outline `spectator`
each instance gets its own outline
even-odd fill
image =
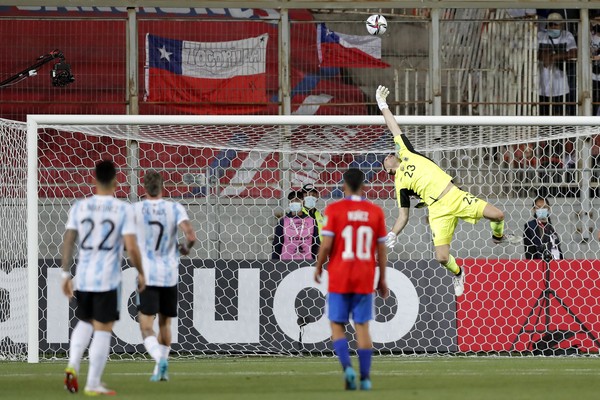
[[[577,47],[573,34],[564,29],[563,17],[557,13],[551,13],[548,17],[547,29],[538,32],[538,40],[539,46],[538,50],[539,70],[539,99],[540,103],[539,110],[539,115],[562,115],[575,113],[573,111],[563,112],[562,110],[565,96],[569,94],[570,90],[566,72],[566,61],[577,57]]]
[[[525,224],[523,237],[525,254],[525,259],[544,259],[544,253],[550,254],[552,259],[558,260],[563,258],[559,237],[551,223],[550,218],[550,206],[548,201],[542,197],[537,197],[534,202],[533,211],[534,218]]]
[[[319,193],[317,189],[311,184],[307,184],[302,187],[303,195],[303,212],[307,214],[311,217],[316,221],[319,232],[319,237],[323,221],[323,216],[321,212],[316,208],[316,204],[319,198]]]
[[[549,15],[553,13],[558,13],[562,17],[567,20],[566,25],[566,29],[573,34],[577,41],[578,22],[580,19],[580,9],[562,9],[537,9],[537,14],[540,20],[544,20],[548,19]],[[590,17],[592,14],[593,10],[590,10]]]
[[[273,243],[273,249],[272,260],[279,260],[293,261],[314,260],[318,252],[319,244],[318,228],[315,219],[302,211],[302,207],[303,191],[291,191],[288,196],[290,212],[281,218],[275,229]]]

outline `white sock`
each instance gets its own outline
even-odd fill
[[[147,351],[152,358],[157,362],[162,358],[162,347],[158,342],[157,338],[153,335],[154,336],[149,336],[144,339],[144,345]]]
[[[69,359],[68,367],[75,369],[76,373],[79,374],[81,359],[85,350],[89,344],[93,333],[93,325],[84,321],[79,321],[74,328],[70,338]]]
[[[90,360],[89,364],[89,368],[86,386],[92,388],[100,386],[102,374],[106,364],[110,349],[110,343],[112,335],[111,332],[103,331],[95,331],[93,339],[90,346],[89,353]]]
[[[161,345],[162,352],[162,356],[163,358],[168,360],[170,352],[170,346]]]

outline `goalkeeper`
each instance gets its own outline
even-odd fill
[[[383,169],[393,177],[400,212],[386,239],[386,246],[393,248],[397,240],[397,236],[405,227],[409,219],[410,196],[418,196],[423,204],[429,206],[429,220],[432,232],[436,260],[453,274],[453,284],[456,296],[463,295],[465,274],[450,252],[450,245],[459,218],[473,224],[483,217],[490,220],[493,242],[517,244],[521,242],[517,236],[504,234],[504,213],[494,206],[468,193],[461,190],[452,183],[452,178],[431,160],[415,151],[413,147],[398,125],[386,102],[389,91],[385,86],[379,86],[376,92],[376,100],[388,126],[394,137],[396,152],[387,156],[383,162]]]

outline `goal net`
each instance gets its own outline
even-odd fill
[[[384,208],[389,229],[398,215],[393,183],[380,164],[395,147],[381,117],[352,117],[42,116],[30,116],[28,126],[2,120],[3,173],[2,266],[0,277],[0,358],[51,358],[64,355],[75,320],[73,307],[60,292],[60,247],[68,210],[75,200],[93,194],[93,167],[100,159],[111,159],[119,166],[117,197],[137,201],[144,192],[139,181],[146,170],[159,170],[165,178],[164,196],[184,204],[200,239],[189,257],[181,258],[178,317],[173,322],[173,352],[180,356],[248,354],[331,354],[330,330],[324,313],[326,286],[313,283],[313,262],[273,260],[274,229],[288,208],[287,193],[310,183],[319,191],[318,210],[343,196],[340,176],[349,167],[361,168],[367,177],[366,196]],[[412,208],[409,224],[389,257],[388,280],[392,294],[387,300],[376,298],[376,316],[371,328],[375,349],[382,354],[596,354],[600,346],[598,339],[600,329],[597,281],[600,276],[599,248],[595,235],[598,180],[595,118],[401,117],[397,119],[417,150],[439,163],[460,187],[504,210],[507,230],[521,237],[527,223],[535,222],[533,202],[538,195],[546,198],[550,208],[550,220],[560,244],[559,255],[548,262],[526,259],[526,251],[537,253],[538,247],[492,245],[488,223],[459,223],[450,249],[467,273],[465,295],[455,298],[449,273],[435,261],[426,208]],[[120,320],[115,326],[113,352],[124,358],[145,354],[136,319],[134,269],[124,266]],[[25,131],[29,139],[29,163],[24,148]],[[30,229],[24,232],[26,207]],[[26,169],[30,191],[26,203]]]

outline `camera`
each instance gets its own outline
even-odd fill
[[[70,65],[65,62],[62,59],[59,63],[55,64],[50,74],[51,74],[52,85],[56,87],[62,87],[74,82],[75,79],[71,71]]]

